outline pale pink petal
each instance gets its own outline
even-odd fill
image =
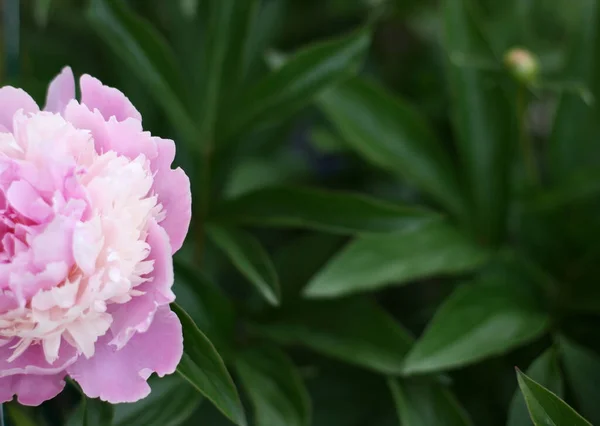
[[[39,291],[48,289],[58,285],[66,279],[68,274],[69,268],[65,262],[59,261],[45,264],[39,273],[34,273],[27,270],[17,269],[10,273],[9,284],[11,289],[17,296],[21,300],[27,299],[32,297]]]
[[[145,332],[150,325],[158,307],[175,301],[175,296],[171,289],[174,281],[173,265],[168,237],[165,231],[152,219],[149,225],[147,241],[151,248],[148,260],[155,262],[150,280],[135,288],[145,294],[135,297],[128,303],[121,305],[114,305],[114,309],[110,311],[113,318],[111,330],[115,338],[109,343],[119,348],[123,347],[136,332]]]
[[[154,159],[157,155],[157,149],[152,137],[147,132],[143,132],[141,122],[135,119],[127,118],[121,121],[114,119],[106,119],[99,110],[92,110],[88,104],[80,104],[75,101],[71,101],[65,110],[65,118],[78,129],[85,129],[91,132],[94,142],[96,151],[100,154],[110,151],[113,151],[130,159],[134,159],[142,154],[149,159]]]
[[[52,213],[52,209],[28,182],[21,180],[13,182],[6,193],[6,199],[11,206],[19,213],[25,217],[39,223],[48,218]]]
[[[169,236],[173,254],[180,249],[187,234],[191,218],[191,199],[190,182],[188,177],[181,168],[171,170],[171,164],[174,158],[175,152],[175,145],[173,141],[159,138],[153,138],[156,143],[158,150],[158,155],[153,166],[156,175],[153,188],[158,197],[158,201],[162,204],[163,208],[166,213],[166,217],[162,220],[160,224],[166,231]]]
[[[13,117],[17,111],[22,109],[24,113],[39,112],[39,107],[35,102],[25,91],[9,86],[0,87],[0,125],[12,132],[13,128]]]
[[[12,342],[8,344],[0,346],[0,378],[3,377],[22,374],[41,375],[53,375],[61,373],[68,366],[74,363],[78,357],[76,350],[64,340],[60,346],[58,358],[54,363],[50,364],[46,361],[42,345],[37,344],[33,344],[18,358],[10,362],[8,360],[13,353]]]
[[[23,405],[32,406],[37,406],[45,401],[53,398],[59,394],[63,389],[65,385],[64,377],[65,373],[41,376],[35,375],[16,375],[0,378],[0,403],[11,401],[15,394],[19,403]]]
[[[73,237],[73,246],[72,250],[74,255],[74,260],[82,271],[88,274],[92,274],[95,268],[97,259],[102,247],[103,241],[101,225],[99,217],[97,217],[87,222],[78,222],[75,227]]]
[[[99,80],[88,75],[84,75],[80,78],[81,98],[81,103],[86,105],[91,110],[98,109],[102,115],[106,120],[114,116],[118,121],[122,121],[128,118],[133,118],[140,121],[142,119],[140,114],[125,95],[120,91],[114,88],[103,85]]]
[[[75,81],[71,67],[66,67],[62,69],[61,73],[54,78],[50,84],[47,93],[46,104],[43,110],[62,114],[70,100],[75,99]]]
[[[37,267],[42,267],[49,263],[63,261],[70,267],[74,262],[73,247],[73,236],[75,224],[75,220],[69,217],[60,216],[56,216],[45,228],[43,232],[31,239],[30,245],[34,259],[34,262]]]
[[[70,376],[79,383],[86,396],[93,398],[98,397],[103,400],[112,403],[134,402],[147,396],[151,392],[146,380],[154,371],[161,377],[174,372],[183,352],[183,341],[181,325],[176,315],[171,311],[167,305],[158,309],[150,328],[144,333],[136,333],[120,351],[108,344],[110,336],[106,335],[97,342],[95,355],[88,360],[82,357],[67,369]]]

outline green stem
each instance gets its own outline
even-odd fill
[[[16,78],[19,74],[19,70],[20,20],[20,4],[19,0],[3,0],[3,17],[2,21],[4,44],[5,76],[9,81]]]
[[[527,117],[528,101],[527,90],[524,85],[520,85],[518,89],[517,98],[517,111],[519,124],[519,137],[524,165],[529,181],[533,186],[537,186],[539,184],[540,178],[534,151],[533,144],[527,126]]]

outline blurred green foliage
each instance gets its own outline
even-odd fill
[[[142,113],[146,130],[177,141],[177,161],[192,178],[194,213],[191,233],[175,260],[178,311],[184,322],[186,351],[179,376],[152,381],[152,396],[136,404],[108,407],[96,401],[81,400],[74,386],[37,409],[8,404],[6,410],[10,425],[183,425],[330,426],[584,425],[600,421],[600,338],[600,269],[599,142],[600,3],[596,0],[217,0],[23,0],[3,0],[0,83],[22,87],[42,103],[49,80],[67,64],[78,74],[88,73],[123,91]],[[523,48],[537,64],[538,72],[522,74],[518,55],[507,61],[505,55],[512,48]]]

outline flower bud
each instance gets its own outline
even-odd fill
[[[526,84],[533,83],[537,78],[539,71],[539,64],[537,59],[534,54],[527,50],[522,48],[512,48],[504,55],[504,63],[514,77],[520,82]]]

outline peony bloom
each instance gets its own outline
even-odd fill
[[[154,372],[161,376],[173,373],[182,355],[183,348],[181,324],[168,305],[174,300],[172,254],[180,248],[187,232],[191,214],[190,181],[181,169],[171,170],[175,149],[173,141],[154,137],[143,131],[140,114],[120,91],[102,85],[98,80],[86,75],[80,78],[81,102],[75,100],[75,84],[72,71],[66,67],[49,86],[45,110],[41,112],[27,92],[10,87],[0,89],[0,402],[11,400],[15,394],[21,404],[36,405],[55,396],[64,388],[66,375],[78,382],[86,395],[114,403],[136,401],[148,395],[150,389],[145,380]]]

